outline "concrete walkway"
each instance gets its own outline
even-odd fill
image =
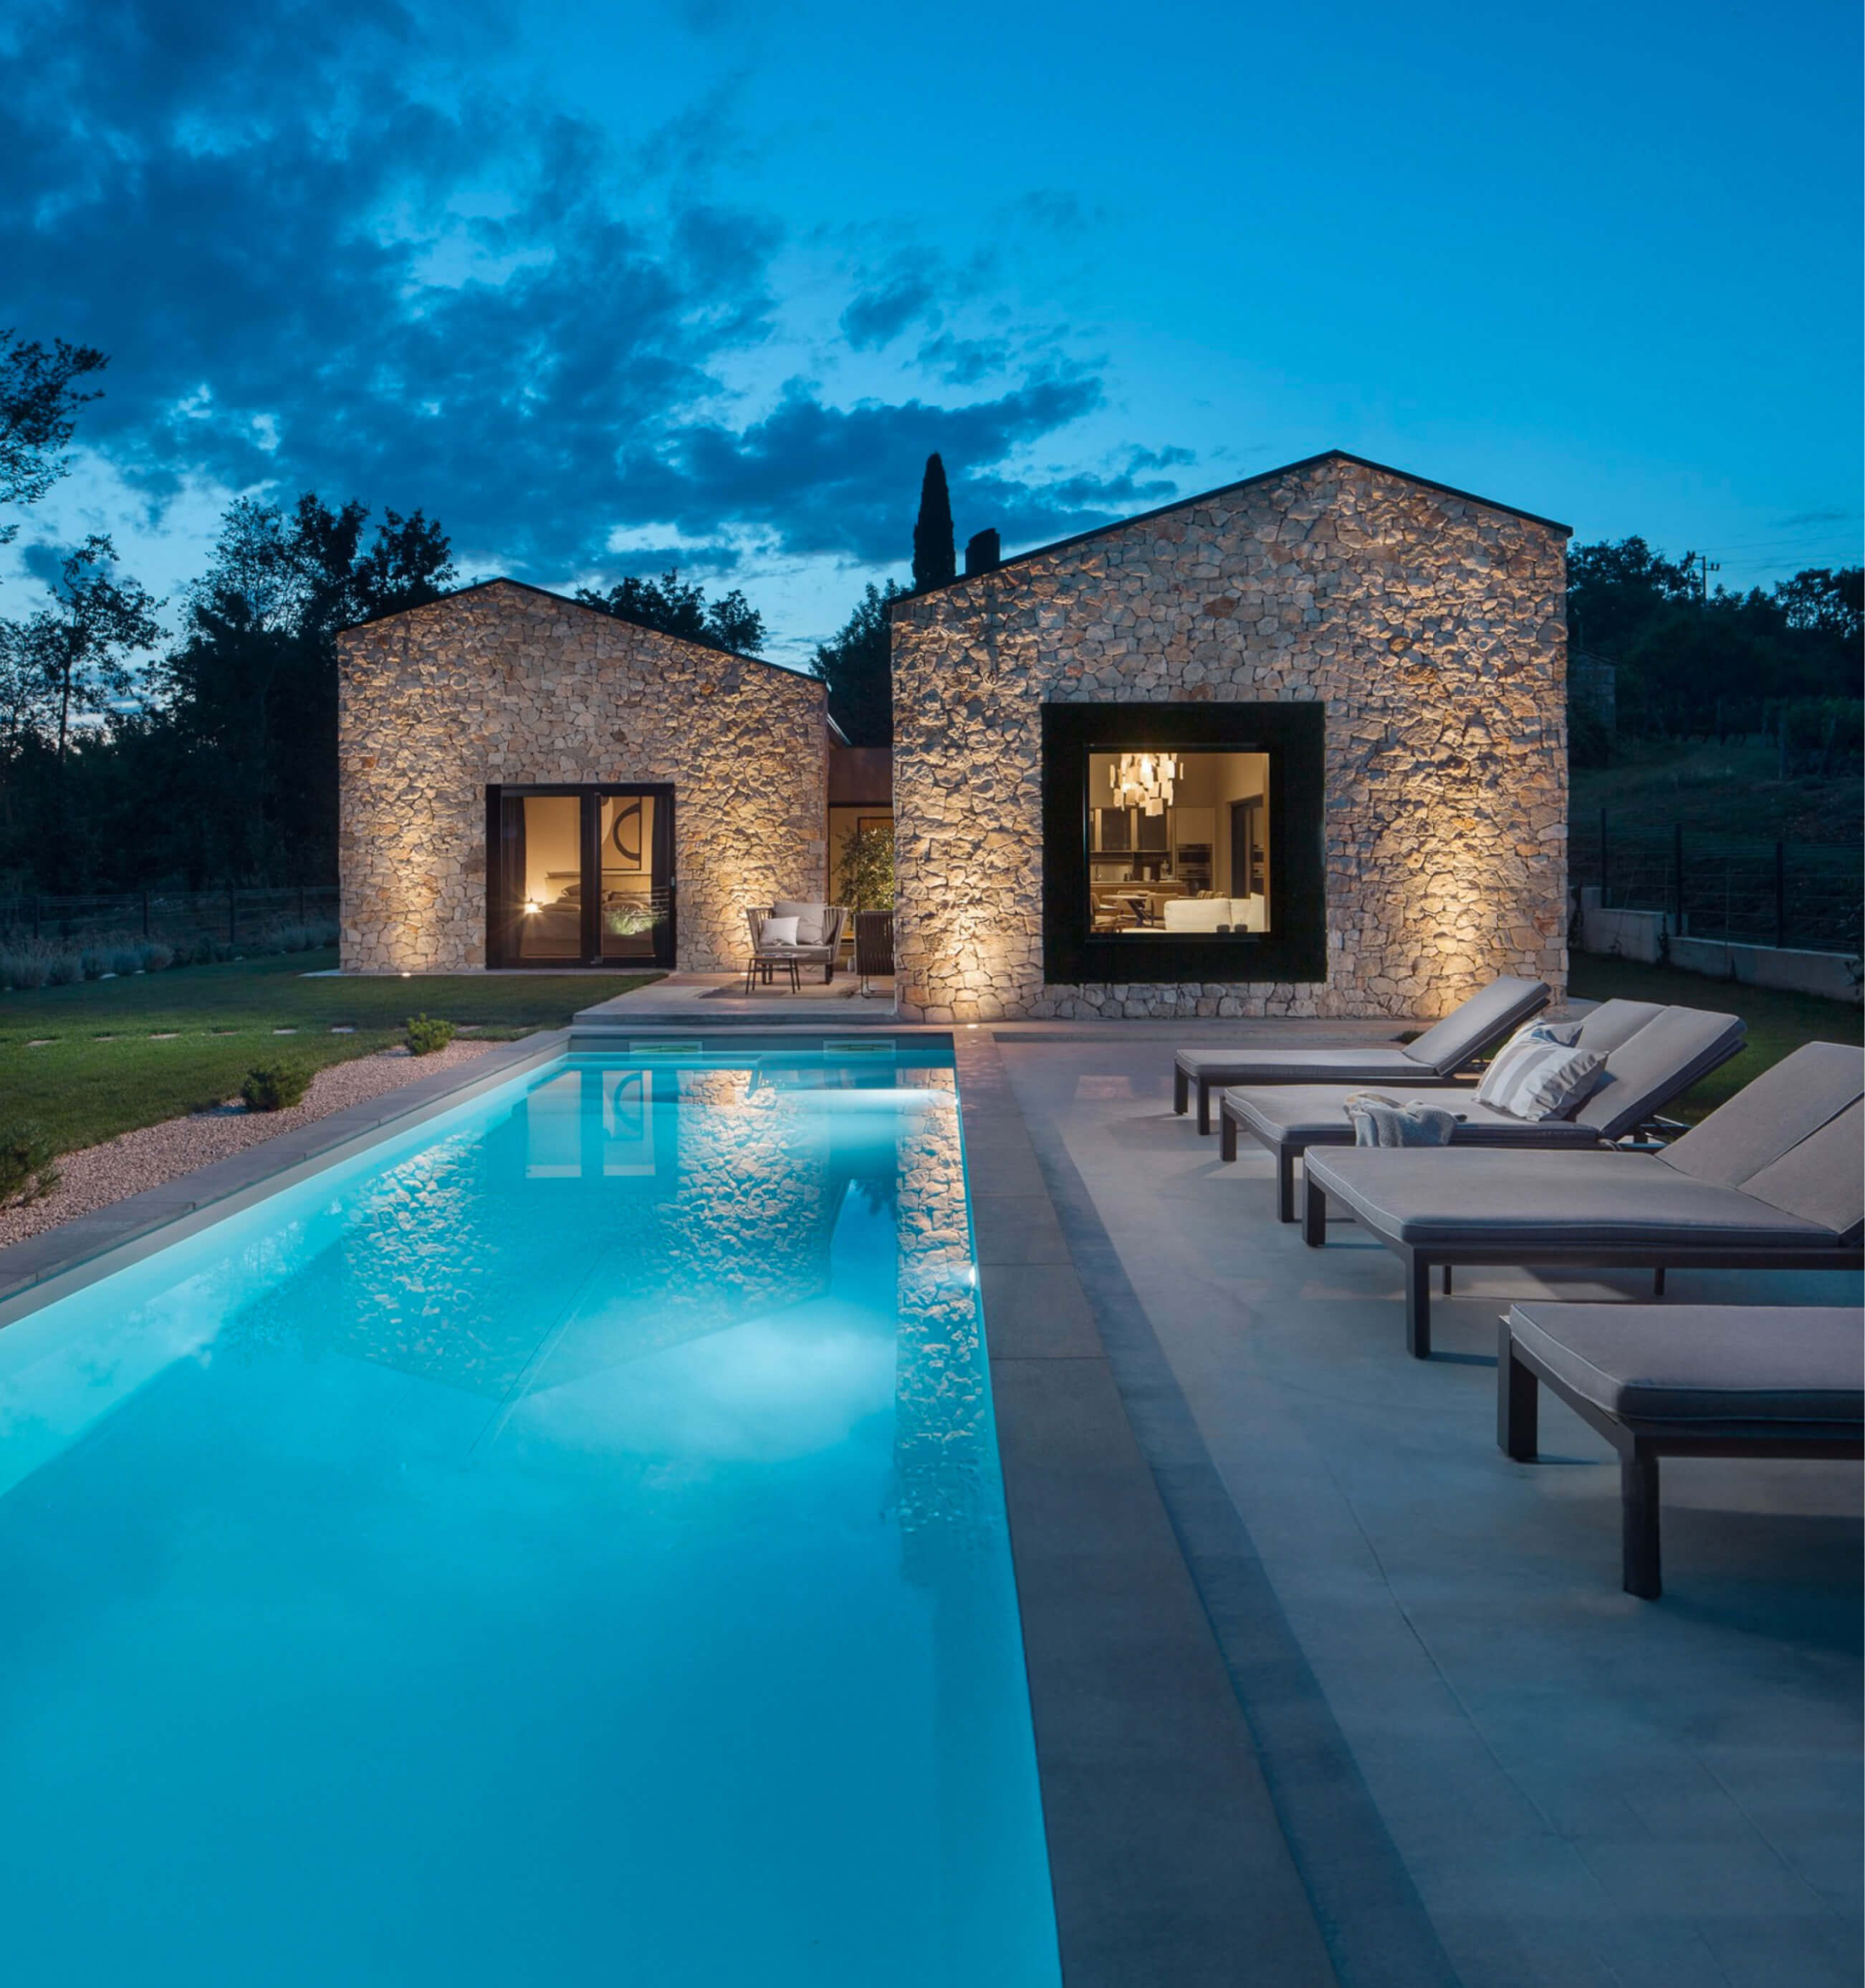
[[[1492,1988],[1845,1988],[1860,1981],[1860,1472],[1846,1465],[1674,1461],[1666,1466],[1666,1598],[1643,1604],[1618,1587],[1618,1476],[1604,1443],[1544,1395],[1544,1462],[1511,1464],[1494,1442],[1494,1320],[1511,1298],[1535,1292],[1609,1299],[1649,1295],[1647,1280],[1467,1272],[1436,1309],[1439,1356],[1421,1364],[1406,1357],[1397,1264],[1347,1224],[1317,1253],[1275,1221],[1267,1156],[1227,1165],[1170,1107],[1168,1054],[1131,1033],[1062,1043],[997,1030],[1000,1053],[1141,1450],[1151,1466],[1254,1738],[1288,1847],[1341,1982]],[[1859,1280],[1843,1275],[1672,1273],[1674,1300],[1857,1303]]]
[[[678,972],[577,1013],[573,1025],[578,1028],[671,1026],[698,1028],[750,1020],[784,1026],[828,1023],[837,1026],[894,1023],[895,1013],[892,977],[872,980],[872,993],[863,997],[855,975],[839,971],[833,982],[824,985],[819,969],[803,972],[800,991],[792,992],[787,981],[744,994],[744,975]]]

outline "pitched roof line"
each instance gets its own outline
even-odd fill
[[[1514,516],[1570,538],[1573,527],[1542,516],[1342,450],[1331,449],[1171,502],[1012,555],[983,573],[958,574],[951,580],[897,595],[888,606],[926,597],[990,576],[993,573],[1258,485],[1331,462],[1345,462],[1396,478],[1412,485]]]
[[[453,602],[496,586],[509,587],[611,621],[619,621],[716,656],[759,666],[807,682],[821,681],[805,671],[794,670],[767,659],[668,631],[634,617],[615,614],[589,603],[505,576],[494,576],[438,595],[435,600],[412,606],[381,610],[337,631],[340,634],[404,614],[416,613]]]

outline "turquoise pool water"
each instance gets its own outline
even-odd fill
[[[1058,1974],[1026,1690],[973,1270],[950,1055],[551,1065],[0,1330],[0,1975],[11,1986],[405,1988],[464,1983],[905,1988],[956,1983],[1053,1988]]]

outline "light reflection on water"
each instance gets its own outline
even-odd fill
[[[63,1956],[58,1980],[247,1979],[261,1940],[269,1982],[570,1980],[807,1983],[1054,1983],[1053,1933],[949,1067],[631,1068],[591,1059],[503,1094],[384,1162],[352,1163],[0,1333],[0,1584],[22,1604],[0,1646],[0,1716],[19,1752],[11,1806],[36,1824],[0,1846],[0,1899],[13,1952]],[[210,1885],[213,1914],[181,1905]]]

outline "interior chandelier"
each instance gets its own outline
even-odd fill
[[[1174,756],[1146,753],[1122,755],[1110,769],[1110,779],[1118,805],[1139,807],[1148,816],[1159,816],[1173,801],[1179,767]]]

